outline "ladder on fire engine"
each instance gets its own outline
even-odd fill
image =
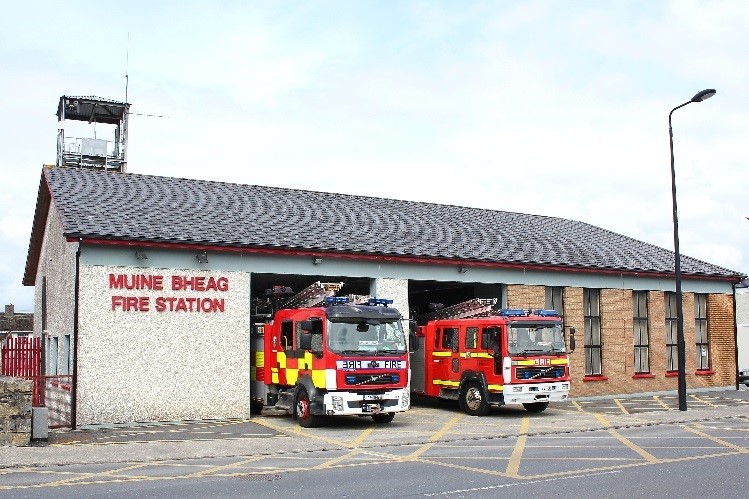
[[[344,283],[323,283],[318,281],[311,285],[291,297],[281,304],[281,308],[303,308],[320,306],[326,297],[333,296],[342,288]]]
[[[495,315],[495,306],[497,302],[496,298],[485,299],[481,298],[474,298],[458,304],[431,312],[420,317],[421,320],[427,321],[443,319],[457,319]]]

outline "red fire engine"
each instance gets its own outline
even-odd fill
[[[269,323],[255,325],[252,337],[251,396],[253,413],[259,413],[263,406],[271,406],[289,413],[304,427],[313,427],[319,424],[321,415],[347,415],[370,416],[377,423],[390,423],[396,413],[408,410],[410,405],[408,351],[400,313],[389,305],[391,300],[369,298],[363,303],[355,303],[348,297],[331,296],[343,285],[317,282],[279,306]]]
[[[561,401],[568,397],[570,385],[568,349],[566,347],[563,323],[557,312],[552,310],[495,309],[496,299],[474,299],[437,312],[425,325],[417,327],[419,350],[412,354],[412,391],[419,395],[457,401],[466,413],[479,416],[487,413],[490,405],[522,404],[528,412],[543,412],[551,401]],[[571,331],[569,352],[574,350],[574,327]]]

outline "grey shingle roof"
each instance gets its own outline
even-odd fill
[[[587,223],[560,218],[428,203],[339,194],[144,175],[60,168],[44,170],[54,204],[61,215],[65,236],[214,245],[283,248],[497,263],[654,273],[673,273],[673,252]],[[740,273],[682,255],[682,272],[686,275],[737,278]]]

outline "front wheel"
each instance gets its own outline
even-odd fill
[[[300,388],[297,394],[295,408],[296,419],[301,427],[310,428],[317,426],[319,423],[319,417],[310,413],[310,401],[307,392],[304,388]]]
[[[538,402],[534,403],[522,403],[526,411],[532,413],[540,413],[547,409],[549,402]]]
[[[393,413],[381,413],[377,414],[373,414],[372,417],[374,423],[379,424],[386,424],[391,422],[394,418],[395,414]]]
[[[462,392],[460,401],[463,408],[467,414],[474,416],[482,416],[488,413],[489,407],[483,390],[479,383],[471,382],[467,384]]]

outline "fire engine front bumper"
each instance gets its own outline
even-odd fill
[[[389,413],[402,412],[408,410],[410,406],[410,394],[408,388],[404,388],[375,393],[362,393],[343,391],[337,391],[324,394],[323,403],[323,412],[327,415],[371,415],[381,413]]]
[[[569,394],[570,384],[569,380],[563,382],[524,384],[512,384],[504,386],[503,395],[505,404],[518,404],[542,402],[549,402],[562,401],[567,399]]]

